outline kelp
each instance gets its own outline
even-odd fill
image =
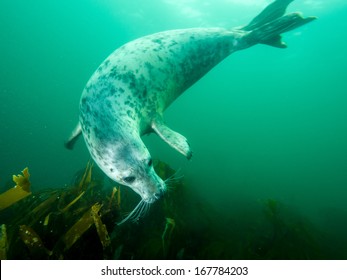
[[[5,223],[2,227],[0,243],[0,254],[2,258],[16,258],[43,259],[56,258],[63,259],[70,249],[78,241],[83,238],[84,234],[93,227],[102,249],[110,246],[110,240],[106,226],[101,219],[103,215],[111,217],[113,215],[117,216],[118,211],[116,205],[120,202],[120,198],[114,194],[114,203],[109,205],[108,209],[102,210],[102,205],[106,203],[109,191],[99,184],[99,180],[93,178],[92,172],[93,164],[88,163],[81,180],[74,185],[66,188],[40,191],[34,195],[29,199],[17,200],[18,203],[8,203],[7,208],[0,217],[4,221],[8,224],[8,233],[7,234]],[[23,175],[14,176],[18,188],[28,191],[30,186],[28,169],[24,169]],[[6,248],[9,248],[9,254],[6,256]],[[114,187],[120,194],[119,187]],[[108,227],[113,228],[114,224]],[[10,243],[8,237],[9,233],[10,239]]]
[[[169,248],[171,239],[172,233],[175,227],[175,220],[171,218],[167,217],[166,218],[166,222],[164,230],[161,237],[162,241],[162,245],[164,254],[165,257],[167,255],[168,249]]]
[[[30,195],[31,195],[30,186],[31,185],[29,179],[30,175],[27,166],[22,172],[23,175],[19,174],[20,175],[13,175],[13,180],[16,185],[12,188],[5,192],[1,194],[0,195],[0,211],[14,204]]]
[[[93,163],[90,163],[90,161],[88,161],[87,166],[80,182],[78,185],[78,188],[80,192],[87,189],[88,185],[91,183],[92,179],[92,173]]]
[[[57,192],[51,192],[48,197],[47,199],[43,200],[44,201],[37,206],[31,211],[31,214],[36,215],[45,211],[45,209],[49,209],[52,204],[55,203],[59,196],[59,192],[55,191]]]
[[[108,209],[111,209],[112,205],[114,202],[114,200],[116,204],[115,207],[119,208],[120,206],[121,201],[121,197],[120,188],[117,189],[117,187],[113,187],[112,193],[110,199],[108,206]]]
[[[5,259],[315,259],[330,258],[329,253],[323,250],[319,242],[321,237],[319,232],[302,216],[279,201],[272,199],[264,200],[250,207],[248,202],[243,210],[219,213],[205,201],[198,197],[177,173],[166,164],[159,161],[154,161],[154,169],[168,183],[168,190],[163,198],[151,204],[148,214],[135,223],[127,222],[120,226],[116,225],[123,213],[132,209],[138,202],[138,196],[131,190],[118,185],[106,186],[102,177],[94,169],[93,164],[89,163],[78,175],[72,184],[60,189],[48,189],[36,192],[10,204],[0,212],[1,225],[0,246],[0,258]],[[30,193],[29,172],[24,170],[22,175],[14,176],[16,186]],[[347,256],[341,253],[342,258]]]
[[[65,212],[80,199],[85,193],[85,191],[83,191],[75,198],[62,209],[59,211],[64,212]]]
[[[67,250],[94,224],[94,220],[92,214],[92,212],[97,212],[100,210],[100,206],[96,205],[95,206],[95,207],[88,210],[67,232],[64,236],[63,239],[64,244],[65,242],[65,250]]]
[[[79,239],[80,239],[83,234],[94,224],[96,228],[100,241],[104,249],[110,245],[110,239],[105,225],[103,224],[99,215],[99,212],[102,206],[98,203],[96,203],[69,229],[62,239],[65,245],[65,251],[71,248],[72,245]]]
[[[4,224],[3,223],[0,227],[0,260],[6,260],[7,258],[7,251],[8,245],[7,236],[6,225]]]
[[[25,225],[21,225],[19,228],[19,235],[21,239],[27,247],[34,258],[39,258],[41,259],[46,257],[46,255],[50,255],[53,253],[47,249],[44,245],[41,238],[40,237],[32,228]]]
[[[110,245],[110,238],[106,227],[102,222],[101,218],[99,214],[99,211],[102,206],[100,204],[96,204],[92,206],[92,210],[91,213],[100,241],[104,249]]]

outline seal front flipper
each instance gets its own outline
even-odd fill
[[[74,130],[69,138],[64,144],[66,148],[72,150],[76,142],[79,138],[81,134],[82,130],[80,123],[78,123]]]
[[[163,120],[158,118],[154,120],[153,119],[151,127],[153,127],[152,128],[158,136],[172,147],[185,156],[189,159],[192,157],[192,152],[190,148],[190,146],[186,138],[185,137],[169,128],[163,121]]]

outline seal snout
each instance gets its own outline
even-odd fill
[[[146,191],[142,193],[142,197],[144,201],[148,203],[152,203],[156,201],[157,200],[161,199],[164,195],[165,191],[165,185],[161,184],[158,184],[156,187],[151,190],[150,189],[146,189]]]
[[[157,199],[157,200],[163,197],[164,194],[164,190],[162,188],[158,188],[160,189],[154,194],[155,199]]]

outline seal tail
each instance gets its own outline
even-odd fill
[[[276,1],[267,6],[264,10],[247,25],[240,30],[249,31],[249,32],[245,37],[246,42],[248,46],[254,45],[259,43],[268,45],[279,48],[286,48],[286,44],[282,40],[281,34],[291,30],[295,29],[312,21],[316,19],[316,17],[310,17],[304,18],[300,12],[292,13],[285,15],[286,9],[289,4],[295,0],[276,0]]]

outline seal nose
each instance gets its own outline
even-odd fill
[[[165,192],[165,185],[161,184],[159,184],[157,188],[157,192],[154,195],[155,199],[157,199],[157,200],[163,197]]]
[[[163,197],[164,193],[165,192],[161,189],[159,189],[158,192],[155,193],[154,196],[157,200]]]
[[[141,195],[143,200],[147,202],[148,203],[152,203],[159,199],[163,197],[164,193],[164,190],[160,187],[159,186],[155,192],[146,192]]]

